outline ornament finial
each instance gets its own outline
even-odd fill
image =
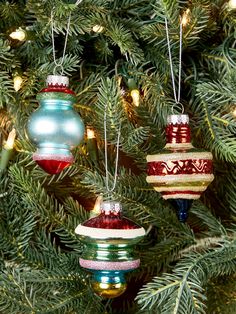
[[[67,76],[59,75],[48,75],[46,82],[48,86],[57,86],[68,87],[69,85],[69,78]]]

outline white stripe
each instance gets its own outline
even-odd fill
[[[175,175],[155,176],[147,176],[146,181],[149,183],[172,183],[181,182],[185,183],[190,182],[188,183],[202,181],[206,182],[210,182],[213,181],[214,177],[214,175],[212,174],[180,174],[179,175]]]
[[[161,154],[151,155],[147,155],[146,160],[147,158],[147,162],[155,162],[164,161],[183,160],[196,160],[201,159],[212,160],[213,158],[212,153],[208,152],[179,152],[175,153]]]
[[[181,194],[167,195],[165,195],[161,196],[166,200],[167,199],[199,199],[201,195],[188,194],[184,194],[185,193]]]
[[[207,188],[207,186],[189,186],[185,185],[187,186],[166,187],[167,186],[155,187],[154,185],[154,189],[158,192],[164,192],[181,191],[186,191],[201,192],[205,191]]]
[[[88,227],[80,224],[75,228],[75,233],[84,236],[88,236],[92,238],[102,239],[115,238],[121,238],[128,239],[133,238],[140,237],[145,235],[145,231],[142,227],[135,229],[114,229],[96,228]]]

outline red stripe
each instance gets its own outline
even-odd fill
[[[170,155],[168,163],[167,161],[148,162],[148,167],[147,172],[149,176],[153,176],[152,175],[156,176],[175,175],[179,175],[184,174],[182,175],[191,174],[210,174],[213,172],[212,167],[212,160],[206,159],[189,159],[171,160],[171,155]]]
[[[184,194],[188,194],[197,195],[201,195],[201,192],[189,191],[173,191],[167,192],[169,191],[165,192],[164,191],[160,193],[163,195],[169,195]]]

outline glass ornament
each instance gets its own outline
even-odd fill
[[[187,218],[189,208],[190,208],[193,200],[200,198],[202,192],[205,191],[214,178],[212,164],[213,157],[211,153],[200,149],[196,149],[191,143],[191,137],[189,123],[189,116],[184,114],[179,115],[171,115],[167,117],[166,138],[166,144],[163,150],[154,155],[148,155],[147,160],[148,164],[147,169],[147,182],[153,185],[155,190],[161,193],[163,198],[172,202],[178,210],[178,217],[181,222],[185,222]]]
[[[76,97],[73,91],[68,88],[69,80],[67,76],[51,75],[47,79],[47,87],[42,90],[37,96],[40,106],[30,117],[28,123],[28,134],[33,143],[35,143],[37,147],[37,151],[33,154],[33,158],[38,164],[42,168],[47,172],[51,174],[55,174],[61,172],[64,168],[69,166],[75,160],[70,150],[79,144],[83,138],[85,128],[82,120],[77,112],[73,109],[73,105],[76,101]]]
[[[79,236],[80,240],[86,245],[86,247],[79,261],[81,266],[92,273],[91,284],[94,291],[99,295],[106,298],[112,298],[120,296],[126,289],[125,274],[139,267],[140,261],[135,254],[134,249],[134,245],[138,243],[143,237],[145,234],[145,230],[141,227],[130,220],[121,216],[121,203],[107,201],[101,203],[101,212],[99,216],[90,219],[79,225],[78,226],[75,231]]]

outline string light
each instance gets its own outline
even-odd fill
[[[13,128],[11,132],[9,134],[7,140],[3,146],[0,159],[0,170],[6,170],[8,165],[9,161],[13,154],[14,141],[15,141],[16,134],[16,130]]]
[[[135,89],[131,90],[130,94],[132,98],[133,102],[136,107],[138,107],[140,102],[140,93],[138,89]]]
[[[232,112],[233,117],[235,117],[236,119],[236,106]]]
[[[16,131],[14,127],[11,132],[9,134],[6,142],[4,146],[4,148],[8,150],[12,150],[14,146],[15,136],[16,138]]]
[[[228,7],[231,9],[236,9],[236,0],[230,0],[228,3]]]
[[[190,11],[190,9],[188,9],[183,13],[182,17],[181,22],[183,26],[185,26],[189,23],[190,19],[189,15]]]
[[[23,81],[22,77],[17,75],[17,77],[16,75],[13,79],[14,87],[15,91],[19,91],[22,86]]]
[[[94,130],[88,127],[87,128],[87,138],[90,139],[96,138]]]
[[[24,41],[26,38],[26,33],[23,29],[19,28],[18,29],[12,32],[9,36],[13,39],[21,41]]]
[[[101,195],[99,195],[96,200],[92,211],[90,211],[90,218],[98,216],[100,213],[101,211],[100,207],[101,209],[101,204],[103,201],[103,196]]]
[[[100,25],[96,25],[95,26],[94,25],[92,29],[95,33],[99,33],[103,32],[104,28],[104,27]]]

